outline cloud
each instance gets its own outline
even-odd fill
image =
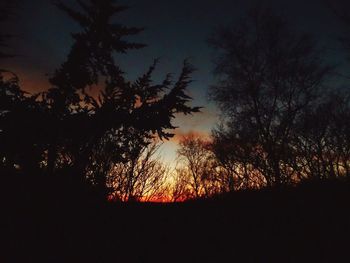
[[[201,138],[205,139],[209,139],[210,135],[210,133],[205,131],[195,130],[185,131],[181,129],[177,129],[174,136],[170,141],[175,144],[178,144],[182,138],[187,136],[192,135],[192,136]]]

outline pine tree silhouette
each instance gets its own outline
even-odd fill
[[[51,113],[50,133],[51,141],[48,151],[48,173],[52,174],[64,161],[66,167],[70,167],[70,173],[83,180],[87,179],[104,193],[106,189],[106,178],[113,163],[126,161],[129,155],[137,156],[141,150],[156,136],[166,140],[173,135],[165,130],[176,128],[170,123],[177,113],[189,114],[200,111],[198,107],[193,107],[186,105],[191,99],[186,93],[186,88],[191,83],[190,76],[194,69],[186,60],[179,78],[173,85],[169,74],[161,84],[153,84],[151,79],[157,63],[153,64],[146,73],[134,82],[126,81],[124,74],[115,61],[114,54],[125,53],[130,50],[144,47],[145,45],[126,41],[125,37],[139,33],[143,30],[139,28],[131,28],[110,22],[114,15],[126,9],[110,0],[78,2],[83,12],[76,11],[58,1],[56,5],[65,12],[82,27],[82,32],[72,34],[75,41],[66,60],[50,80],[52,88],[43,95],[49,106]],[[98,167],[104,167],[103,171],[96,172],[91,170],[95,165],[97,157],[101,153],[108,158]],[[97,89],[98,96],[91,96],[88,92],[92,89]]]

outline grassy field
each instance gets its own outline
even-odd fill
[[[349,262],[350,228],[350,183],[346,181],[311,182],[294,188],[266,189],[261,191],[232,193],[210,199],[171,204],[131,203],[127,204],[102,202],[85,190],[78,190],[54,179],[38,180],[3,177],[1,185],[1,247],[0,262],[183,262]]]

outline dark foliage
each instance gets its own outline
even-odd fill
[[[81,26],[81,32],[73,34],[74,43],[65,62],[61,65],[50,79],[52,86],[48,91],[37,95],[24,94],[21,90],[16,77],[7,81],[1,79],[4,88],[2,95],[3,105],[1,126],[2,160],[5,167],[24,174],[33,175],[45,173],[49,176],[63,173],[82,182],[90,182],[105,198],[109,193],[107,183],[109,173],[114,164],[132,161],[156,138],[167,139],[173,136],[171,130],[176,128],[171,124],[177,113],[191,114],[200,110],[187,104],[193,99],[186,94],[186,88],[191,83],[190,76],[194,69],[186,60],[178,80],[173,83],[169,74],[161,84],[153,84],[152,78],[157,62],[150,66],[148,71],[134,82],[128,81],[115,61],[115,55],[145,46],[141,44],[128,42],[125,37],[139,33],[143,29],[129,28],[122,25],[113,23],[112,18],[126,8],[110,0],[92,1],[77,1],[82,11],[74,10],[59,1],[55,4]],[[26,136],[22,135],[25,130]]]

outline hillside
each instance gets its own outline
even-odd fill
[[[350,224],[349,202],[350,198],[350,183],[333,181],[308,183],[294,188],[290,188],[234,193],[207,200],[189,201],[184,203],[168,204],[151,204],[143,203],[119,204],[102,202],[87,191],[77,191],[54,179],[36,180],[7,178],[3,176],[1,186],[1,262],[346,262],[348,257],[347,249],[349,244]]]

